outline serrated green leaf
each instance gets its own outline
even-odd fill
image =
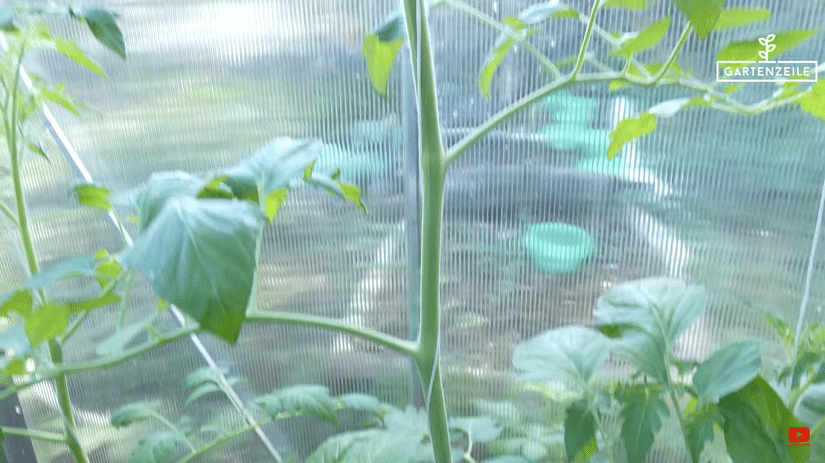
[[[728,453],[734,463],[759,463],[768,461],[802,463],[807,463],[810,452],[810,446],[788,446],[787,437],[788,428],[803,425],[786,407],[781,399],[766,381],[758,375],[744,388],[719,400],[719,405],[724,421],[723,429]]]
[[[100,257],[96,253],[95,258],[96,260],[105,259],[97,264],[96,269],[97,276],[96,277],[101,288],[103,288],[109,284],[113,279],[123,271],[123,269],[119,262],[116,258],[105,258],[108,257],[108,251],[103,250],[107,255]]]
[[[627,457],[629,463],[642,463],[653,444],[654,437],[661,427],[662,423],[662,417],[669,417],[669,411],[667,405],[658,393],[643,386],[631,387],[622,400],[624,406],[621,413],[623,419],[622,430],[622,439],[625,446]]]
[[[795,101],[802,110],[820,119],[825,120],[825,78],[813,84],[808,94]]]
[[[630,118],[619,121],[615,130],[610,133],[611,142],[608,148],[608,159],[614,159],[624,145],[624,144],[634,139],[650,133],[655,129],[657,124],[656,117],[649,113],[643,113],[637,118]]]
[[[50,163],[50,160],[45,152],[42,148],[39,143],[33,142],[29,142],[31,143],[27,143],[27,146],[31,151],[40,156],[48,162]],[[1,172],[2,168],[0,168]]]
[[[211,180],[203,186],[201,190],[197,193],[196,198],[201,199],[231,199],[235,198],[232,192],[223,183],[227,177],[226,175],[219,175]]]
[[[133,454],[131,456],[130,463],[168,463],[174,451],[175,447],[179,444],[183,444],[186,442],[185,437],[175,432],[164,431],[149,436],[141,440]]]
[[[565,449],[568,461],[587,461],[598,449],[596,438],[596,425],[595,418],[588,408],[587,403],[583,400],[579,400],[572,403],[566,410],[566,417],[564,423],[564,437]]]
[[[611,52],[612,55],[618,55],[623,56],[628,59],[632,56],[651,47],[657,43],[663,38],[669,27],[671,18],[667,16],[647,26],[634,37],[625,41],[616,49]]]
[[[106,75],[102,69],[93,61],[86,54],[75,42],[65,38],[49,36],[47,42],[51,44],[53,49],[59,53],[67,57],[76,63],[94,72],[102,77],[106,77]]]
[[[760,343],[753,341],[746,341],[729,345],[716,351],[706,360],[699,365],[693,377],[693,384],[699,395],[700,403],[713,403],[721,397],[732,393],[748,384],[759,373],[761,366]]]
[[[287,193],[288,189],[287,187],[283,187],[268,194],[265,199],[264,204],[264,212],[270,222],[272,222],[282,203],[287,200]]]
[[[31,294],[28,290],[18,290],[0,295],[0,317],[6,316],[12,311],[26,318],[31,313],[33,301]]]
[[[83,18],[94,36],[100,43],[120,56],[124,59],[126,58],[125,43],[122,33],[116,23],[115,17],[111,12],[101,9],[85,9],[73,11],[76,16]]]
[[[199,322],[201,326],[232,343],[236,341],[245,315],[251,292],[256,266],[256,238],[262,223],[261,211],[246,202],[233,202],[217,199],[198,200],[186,197],[177,197],[170,200],[149,227],[121,257],[124,267],[141,269],[158,296],[172,303]]]
[[[700,409],[696,409],[697,403],[693,397],[684,415],[684,421],[687,434],[687,440],[692,463],[699,463],[701,455],[705,447],[706,443],[714,441],[714,427],[722,427],[722,417],[716,404],[707,404]]]
[[[536,24],[550,18],[560,18],[567,17],[578,18],[579,15],[577,11],[566,4],[558,1],[553,2],[546,2],[533,5],[519,13],[518,18],[522,23],[521,28],[528,24]],[[514,24],[507,24],[512,26]]]
[[[377,398],[369,395],[358,393],[350,393],[338,397],[338,399],[345,407],[357,410],[367,411],[368,412],[379,417],[382,417],[389,411],[390,407],[384,404]]]
[[[110,423],[116,427],[123,427],[152,418],[157,413],[157,409],[160,405],[160,401],[154,401],[150,402],[142,401],[128,404],[113,412],[110,419]]]
[[[313,172],[311,178],[307,183],[316,187],[322,188],[331,194],[335,195],[352,202],[358,206],[364,213],[367,210],[361,200],[361,191],[359,187],[342,182],[339,178],[340,174],[340,170],[338,170],[330,176],[320,174]]]
[[[67,306],[63,304],[48,301],[33,311],[26,319],[24,324],[26,332],[32,346],[36,347],[46,340],[51,339],[64,332],[68,326],[68,320],[70,312]]]
[[[75,185],[73,189],[76,198],[81,204],[108,212],[112,209],[112,204],[108,201],[108,197],[111,192],[109,189],[101,186],[90,184],[82,184],[78,185]]]
[[[366,58],[368,72],[372,86],[382,97],[387,98],[387,84],[393,63],[404,41],[403,37],[390,41],[382,41],[378,33],[371,33],[366,36],[363,42],[362,52],[362,56]]]
[[[449,424],[450,428],[460,430],[467,435],[471,442],[479,442],[484,443],[489,442],[499,437],[503,430],[503,428],[497,425],[490,417],[482,416],[476,417],[454,417],[450,419]]]
[[[260,396],[253,400],[253,404],[265,411],[273,420],[277,419],[281,413],[295,414],[304,414],[313,416],[337,426],[338,422],[335,401],[329,394],[328,388],[320,385],[298,385],[274,391],[268,394]]]
[[[724,0],[673,0],[681,11],[690,21],[701,41],[708,36],[713,29],[721,14]]]
[[[765,52],[765,47],[759,43],[758,37],[751,40],[733,42],[724,47],[717,55],[716,61],[760,61],[760,56],[759,52]],[[774,34],[774,40],[770,43],[776,47],[770,53],[770,59],[775,59],[781,54],[799,45],[817,32],[816,29],[800,29]],[[748,64],[727,63],[726,65],[734,69]]]
[[[549,381],[561,381],[583,386],[589,382],[595,372],[605,361],[609,353],[608,340],[601,334],[588,328],[573,326],[568,326],[547,331],[517,346],[513,354],[513,364],[523,380],[544,382]]]
[[[186,407],[193,402],[207,394],[214,392],[219,392],[222,390],[217,384],[213,383],[204,383],[195,388],[190,394],[187,398],[184,403],[184,407]]]
[[[52,90],[45,86],[38,89],[45,101],[50,101],[59,105],[76,116],[80,117],[80,112],[73,101],[70,95],[64,92],[65,84],[59,82]]]
[[[763,8],[746,8],[736,7],[723,10],[719,16],[718,20],[714,26],[715,30],[737,27],[756,22],[768,20],[771,16],[771,12]]]
[[[480,91],[485,97],[490,98],[490,88],[494,74],[504,57],[517,41],[515,37],[503,34],[498,38],[493,50],[489,53],[480,73],[478,83]],[[529,29],[513,30],[513,35],[525,39],[539,31],[538,27]]]

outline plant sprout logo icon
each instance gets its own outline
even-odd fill
[[[765,47],[765,50],[759,51],[758,54],[763,60],[762,62],[768,62],[769,53],[775,49],[777,46],[771,43],[776,38],[775,34],[771,34],[766,37],[758,38],[759,43]]]

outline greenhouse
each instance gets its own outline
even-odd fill
[[[816,0],[102,0],[10,1],[0,3],[0,107],[0,463],[342,462],[433,463],[825,463],[825,30],[825,2]]]

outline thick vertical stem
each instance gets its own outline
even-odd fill
[[[30,274],[33,275],[39,272],[39,268],[29,225],[22,184],[18,135],[18,117],[17,113],[18,93],[21,61],[25,51],[25,45],[21,45],[16,61],[15,74],[11,85],[7,86],[7,111],[4,118],[4,126],[6,134],[12,175],[21,243],[25,253]],[[55,385],[58,401],[64,420],[64,428],[66,443],[78,463],[88,463],[88,459],[78,440],[65,374],[60,374],[55,379]],[[59,342],[53,339],[48,342],[49,353],[52,361],[56,364],[62,363],[62,348]],[[46,297],[41,293],[41,302]]]
[[[420,147],[421,151],[420,158],[423,195],[421,261],[420,324],[415,358],[425,395],[432,442],[436,463],[447,463],[451,461],[447,416],[439,365],[440,326],[439,281],[442,207],[445,167],[445,157],[440,135],[436,97],[435,79],[427,21],[426,0],[404,0],[405,16],[417,95],[421,142]]]

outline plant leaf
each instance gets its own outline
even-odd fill
[[[504,57],[517,41],[517,38],[501,33],[493,49],[488,55],[486,60],[479,75],[478,85],[481,92],[485,97],[490,98],[490,88],[494,74]],[[513,28],[512,33],[523,40],[539,31],[538,27],[527,30]]]
[[[659,394],[647,387],[639,385],[630,388],[622,400],[624,405],[621,414],[623,419],[622,430],[622,438],[626,449],[628,463],[642,463],[653,444],[654,436],[662,426],[662,417],[670,416],[668,407]]]
[[[525,24],[536,24],[550,18],[561,18],[566,17],[579,18],[578,12],[563,2],[557,1],[536,4],[529,7],[524,10],[518,15],[518,19]]]
[[[629,39],[624,42],[616,49],[611,52],[611,55],[619,55],[628,59],[634,55],[653,46],[663,38],[669,27],[671,18],[667,16],[647,26],[634,37]]]
[[[751,382],[759,372],[761,367],[760,343],[753,341],[746,341],[732,344],[716,351],[706,360],[699,365],[693,377],[693,384],[699,395],[700,404],[716,402],[721,397],[733,393]]]
[[[203,396],[213,392],[218,392],[222,391],[221,387],[214,383],[204,383],[195,388],[190,394],[187,398],[184,403],[184,407],[186,407],[190,404],[198,399]]]
[[[182,387],[187,388],[193,388],[205,383],[210,383],[219,384],[221,381],[221,377],[227,375],[228,369],[219,367],[215,368],[207,366],[198,369],[188,374],[181,383]]]
[[[91,207],[100,209],[107,212],[111,210],[113,205],[107,199],[111,191],[104,187],[91,184],[80,184],[74,186],[73,190],[78,201],[82,204]]]
[[[724,0],[673,0],[681,11],[690,21],[701,41],[708,36],[713,29],[721,14]]]
[[[566,410],[566,417],[564,423],[564,437],[565,449],[567,456],[569,462],[589,461],[589,459],[598,449],[596,438],[596,426],[595,419],[584,400],[579,400],[572,403]]]
[[[33,305],[33,300],[29,291],[27,290],[17,290],[0,295],[0,317],[4,317],[7,316],[9,312],[14,312],[26,318],[31,312]]]
[[[126,58],[125,43],[122,33],[116,23],[115,17],[111,12],[101,9],[84,9],[80,10],[73,10],[72,13],[78,17],[83,18],[94,36],[100,43],[120,56],[124,59]]]
[[[655,116],[667,118],[671,117],[687,105],[691,100],[691,98],[679,98],[662,102],[648,109],[647,112]]]
[[[143,321],[119,329],[107,338],[99,343],[96,348],[96,353],[101,356],[109,356],[123,351],[128,344],[144,330],[147,324],[151,323],[155,316],[155,313],[152,316]]]
[[[2,7],[0,10],[0,30],[7,32],[14,32],[18,30],[14,23],[14,7]]]
[[[178,433],[167,431],[163,431],[149,436],[141,440],[131,457],[130,463],[167,463],[171,457],[177,444],[184,444],[186,441],[185,437]]]
[[[202,327],[233,343],[237,339],[248,305],[256,267],[256,238],[263,221],[260,212],[248,203],[214,199],[200,200],[184,197],[178,197],[170,200],[148,228],[122,256],[122,264],[128,268],[138,268],[144,273],[158,296],[176,305],[199,322]]]
[[[70,312],[66,305],[48,301],[33,311],[26,319],[24,324],[27,335],[30,341],[31,346],[36,347],[44,341],[55,337],[66,330],[68,326],[68,320]]]
[[[335,401],[329,394],[328,388],[320,385],[298,385],[287,388],[276,390],[271,393],[260,396],[253,400],[253,404],[265,411],[274,421],[283,413],[291,414],[310,415],[337,426],[338,422]]]
[[[535,381],[564,381],[583,386],[589,382],[595,372],[605,361],[609,352],[608,340],[601,334],[588,328],[573,326],[568,326],[547,331],[517,346],[513,354],[513,363],[522,380]]]
[[[647,113],[643,113],[637,118],[630,118],[619,121],[615,130],[610,133],[611,142],[608,148],[608,159],[612,159],[617,155],[624,144],[634,139],[652,132],[656,127],[657,123],[656,118],[653,114]]]
[[[748,385],[736,392],[720,399],[719,405],[724,421],[723,429],[728,453],[734,463],[788,462],[799,463],[807,463],[811,447],[803,446],[787,446],[787,432],[790,427],[803,426],[801,422],[786,408],[782,400],[765,380],[758,375]]]
[[[701,455],[707,442],[712,442],[714,438],[714,427],[722,427],[722,417],[716,404],[707,404],[700,409],[696,409],[697,402],[695,398],[691,398],[690,404],[684,414],[685,418],[684,420],[687,433],[687,441],[689,448],[692,463],[699,463]]]
[[[702,315],[707,304],[707,296],[703,287],[696,285],[688,285],[678,279],[664,277],[635,280],[615,286],[598,300],[595,312],[597,327],[604,333],[603,329],[621,331],[627,328],[651,334],[666,341],[669,346],[698,318]]]
[[[77,64],[82,66],[94,72],[102,77],[106,77],[104,71],[93,61],[85,53],[74,41],[59,37],[54,37],[49,34],[41,37],[45,39],[45,43],[51,46],[54,50],[70,59]]]
[[[110,419],[110,423],[116,427],[125,427],[137,422],[143,421],[154,417],[157,409],[160,405],[159,401],[148,402],[142,401],[128,404],[113,412]]]
[[[366,411],[379,417],[383,417],[390,409],[391,407],[383,403],[375,397],[366,394],[356,393],[350,393],[338,397],[338,399],[345,407],[356,410]]]
[[[374,89],[383,97],[387,98],[387,84],[392,65],[404,41],[405,32],[403,16],[397,11],[389,17],[372,32],[365,36],[362,47],[362,55],[366,60],[371,83]]]
[[[737,7],[727,9],[722,11],[714,27],[715,30],[719,30],[741,26],[755,22],[764,21],[770,19],[772,13],[768,10],[763,8],[745,8]]]
[[[149,180],[139,187],[127,194],[131,203],[139,212],[140,217],[139,226],[140,231],[146,230],[153,220],[163,209],[167,202],[174,198],[185,196],[194,197],[202,190],[206,183],[204,180],[182,171],[154,172]]]
[[[476,417],[454,417],[450,419],[450,429],[458,429],[467,434],[471,442],[479,442],[484,443],[489,442],[497,438],[504,429],[497,425],[490,417],[484,416],[478,416]]]
[[[809,427],[813,428],[825,418],[825,383],[813,384],[807,388],[799,399],[793,415],[799,418],[802,423]]]
[[[340,174],[340,170],[336,170],[331,176],[324,175],[313,172],[310,178],[307,182],[311,185],[325,189],[329,193],[350,201],[357,205],[366,214],[366,209],[361,200],[361,191],[359,187],[342,182],[339,178]]]
[[[637,9],[642,9],[647,8],[648,4],[648,0],[605,0],[601,5],[601,7],[606,8],[614,8]]]
[[[796,102],[802,110],[822,120],[825,120],[825,79],[815,82],[808,93],[796,101]]]

